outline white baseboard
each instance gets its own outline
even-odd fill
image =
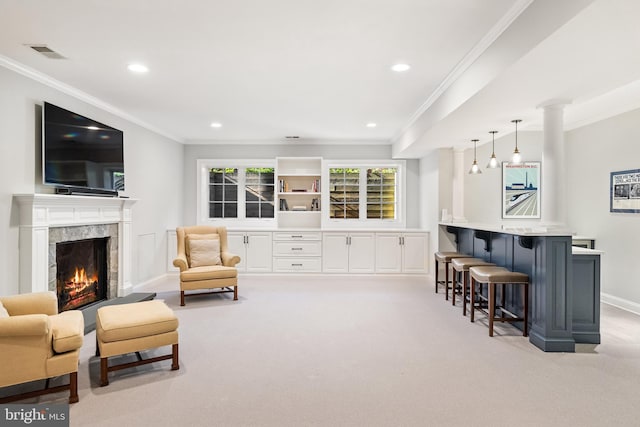
[[[601,302],[631,312],[635,314],[640,315],[640,304],[605,293],[601,293]]]
[[[141,288],[144,288],[155,283],[163,280],[169,277],[173,277],[177,276],[177,273],[166,273],[164,274],[163,274],[139,283],[133,286],[133,292],[137,292],[143,290],[145,290]]]

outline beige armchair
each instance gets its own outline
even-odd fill
[[[74,403],[79,400],[77,390],[77,375],[80,349],[83,343],[84,331],[84,319],[82,313],[76,310],[66,311],[59,314],[56,294],[52,292],[42,292],[0,297],[0,388],[47,378],[45,389],[1,398],[0,403],[4,403],[34,397],[44,394],[70,390],[69,403]],[[48,388],[49,378],[70,374],[70,383],[66,385]]]
[[[177,257],[172,264],[180,269],[180,284],[181,306],[185,306],[185,296],[213,293],[234,292],[234,300],[237,300],[237,270],[235,265],[240,262],[240,257],[228,252],[227,235],[226,227],[194,226],[177,228]],[[185,291],[208,289],[220,288],[224,290],[192,293],[185,294]]]

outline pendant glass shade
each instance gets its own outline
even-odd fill
[[[469,174],[481,174],[482,172],[479,167],[476,156],[476,151],[478,139],[471,140],[474,144],[474,160],[470,170],[469,169]]]
[[[511,163],[514,164],[518,164],[522,163],[522,158],[520,153],[516,147],[513,154]]]
[[[515,148],[512,157],[511,164],[518,164],[522,163],[522,158],[520,153],[518,149],[518,144],[517,131],[518,123],[522,121],[523,120],[517,119],[511,121],[516,124],[515,125]]]
[[[495,154],[495,133],[497,133],[497,131],[490,131],[489,133],[493,134],[492,135],[492,153],[489,162],[486,167],[490,169],[493,169],[498,168],[499,164]]]

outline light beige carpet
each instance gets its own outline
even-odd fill
[[[473,324],[433,289],[433,282],[422,277],[266,277],[241,277],[240,300],[233,303],[230,295],[189,298],[185,307],[179,307],[176,278],[171,278],[151,288],[175,310],[180,320],[180,371],[169,371],[170,361],[110,374],[111,385],[98,387],[99,363],[95,356],[94,333],[87,335],[82,354],[79,378],[80,402],[71,406],[71,426],[496,426],[571,426],[640,425],[640,318],[625,312],[603,305],[602,345],[580,345],[575,354],[545,353],[536,348],[511,325],[498,326],[496,337],[490,339],[484,318]],[[167,349],[149,352],[157,356]]]

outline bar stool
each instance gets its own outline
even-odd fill
[[[445,262],[445,299],[448,300],[449,278],[449,266],[452,259],[457,258],[471,258],[472,256],[461,253],[455,252],[443,252],[439,251],[435,253],[435,292],[438,293],[438,285],[440,282],[438,278],[439,274],[439,262]]]
[[[453,258],[451,264],[454,284],[456,281],[457,272],[461,275],[461,280],[460,284],[462,289],[463,315],[466,316],[466,308],[468,296],[469,282],[469,268],[475,266],[494,266],[496,265],[478,258]],[[455,288],[452,297],[452,305],[455,305],[456,295]]]
[[[474,320],[474,311],[478,310],[488,315],[489,325],[489,336],[492,337],[494,332],[493,327],[495,321],[506,322],[512,322],[523,321],[523,336],[528,336],[528,310],[529,280],[528,275],[518,272],[513,272],[501,267],[479,266],[470,267],[469,272],[471,277],[470,308],[470,316],[472,323]],[[523,288],[523,316],[521,317],[509,311],[505,307],[505,284],[514,285],[521,285]],[[501,303],[498,307],[496,304],[496,284],[501,285]],[[488,284],[488,299],[482,295],[482,284]],[[487,301],[488,311],[485,311],[482,306],[483,299]],[[476,293],[476,283],[480,283],[480,290]],[[501,316],[496,318],[496,309],[500,310]],[[476,297],[479,303],[476,305]]]

